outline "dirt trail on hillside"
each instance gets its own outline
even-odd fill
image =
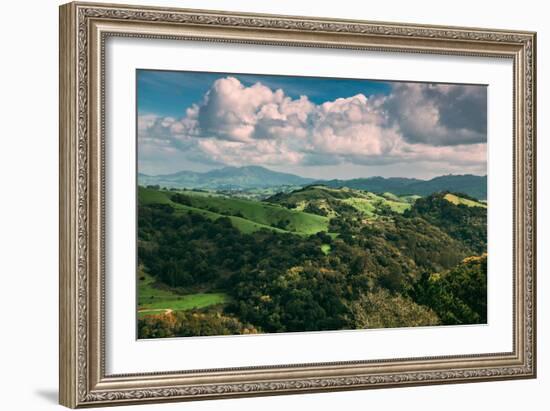
[[[138,310],[138,312],[164,312],[165,316],[166,315],[173,313],[173,309],[149,309],[146,308]]]

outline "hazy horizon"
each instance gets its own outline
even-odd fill
[[[485,85],[469,85],[267,75],[171,71],[137,70],[137,108],[138,172],[150,175],[172,174],[183,170],[203,172],[228,166],[262,166],[271,170],[319,180],[365,178],[374,176],[415,178],[427,180],[440,175],[487,175],[487,90]]]
[[[290,174],[299,177],[313,179],[318,179],[319,181],[326,180],[343,180],[377,178],[401,178],[423,180],[427,181],[435,178],[447,176],[463,176],[470,175],[478,177],[486,177],[488,174],[459,173],[450,173],[437,175],[429,178],[423,178],[404,176],[400,176],[386,177],[378,175],[374,175],[353,177],[343,179],[335,177],[330,179],[324,178],[311,177],[284,171],[278,171],[269,167],[254,165],[248,165],[244,166],[224,166],[212,168],[205,171],[199,171],[184,169],[176,171],[172,173],[150,174],[139,171],[138,174],[146,175],[152,177],[156,177],[172,175],[186,172],[199,173],[204,174],[212,171],[221,170],[228,168],[240,169],[245,168],[256,167],[265,169],[269,171]]]

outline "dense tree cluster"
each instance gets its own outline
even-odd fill
[[[160,282],[181,289],[197,287],[224,292],[230,296],[230,302],[222,308],[173,313],[169,316],[151,316],[140,319],[138,327],[141,338],[177,336],[393,327],[444,324],[486,323],[486,254],[478,257],[486,251],[486,208],[458,206],[443,199],[441,194],[417,200],[411,210],[402,215],[388,211],[374,220],[365,221],[357,211],[343,212],[330,220],[329,233],[322,232],[309,236],[263,230],[248,234],[243,233],[233,226],[229,218],[210,219],[197,213],[177,211],[168,204],[140,204],[138,216],[138,249],[139,263]],[[188,200],[182,193],[171,199],[184,205]],[[330,246],[330,252],[324,254],[322,246]]]
[[[381,287],[377,292],[370,292],[362,296],[351,304],[354,320],[355,318],[355,328],[360,329],[375,328],[427,326],[438,325],[442,322],[434,311],[428,307],[415,303],[412,299],[400,294],[393,294]]]
[[[459,265],[452,269],[440,274],[429,274],[425,272],[414,286],[412,296],[417,302],[431,308],[438,316],[443,324],[450,325],[487,323],[487,254],[477,257],[470,257],[466,259]]]
[[[444,193],[437,195],[433,195],[418,199],[410,210],[405,212],[405,217],[413,217],[417,216],[440,228],[454,238],[462,242],[476,253],[480,254],[486,251],[487,247],[487,213],[485,208],[479,207],[470,207],[463,205],[456,205],[444,199]],[[464,194],[460,194],[461,197],[467,198],[471,198]]]

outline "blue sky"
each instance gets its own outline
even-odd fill
[[[274,90],[283,89],[287,95],[293,98],[298,98],[302,95],[308,96],[310,101],[319,104],[339,98],[353,96],[361,93],[366,95],[387,94],[391,91],[391,84],[387,82],[370,80],[309,77],[223,73],[217,73],[181,71],[137,70],[138,113],[153,113],[161,115],[178,117],[184,114],[185,110],[193,104],[199,102],[215,80],[229,76],[236,77],[244,86],[250,86],[259,82]]]
[[[344,179],[370,176],[431,178],[442,174],[486,174],[487,108],[487,87],[483,85],[467,85],[271,75],[177,71],[137,70],[138,170],[147,174],[166,174],[184,170],[205,171],[226,166],[260,165],[275,170],[315,178],[337,178]]]

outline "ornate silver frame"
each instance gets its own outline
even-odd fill
[[[60,7],[60,403],[71,408],[121,404],[282,394],[525,378],[536,377],[536,293],[535,286],[536,256],[535,169],[536,33],[525,32],[281,16],[84,3],[70,3]],[[104,140],[103,117],[105,40],[110,36],[120,36],[249,43],[255,44],[339,48],[511,58],[514,64],[514,319],[513,352],[478,355],[280,366],[131,375],[106,375],[104,364],[104,249]]]

